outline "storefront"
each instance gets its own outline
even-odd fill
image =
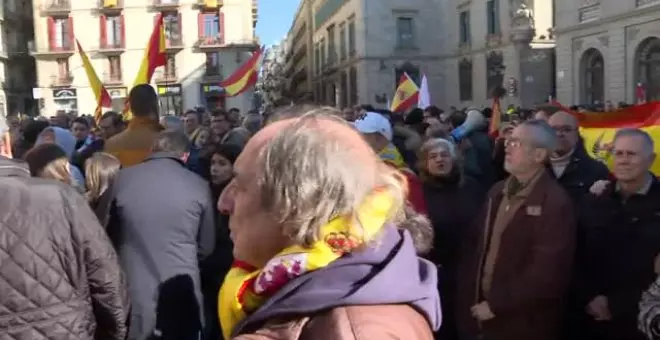
[[[209,111],[213,111],[217,109],[225,109],[226,103],[225,92],[224,88],[218,85],[206,84],[201,84],[202,92],[202,98],[204,107]]]
[[[68,88],[64,89],[53,89],[53,98],[55,106],[55,113],[65,113],[70,115],[77,116],[78,114],[77,99],[77,90],[73,88]]]
[[[126,104],[125,103],[127,96],[127,87],[120,87],[118,88],[112,88],[108,89],[109,94],[111,98],[112,104],[112,110],[116,112],[123,112]]]
[[[170,85],[159,85],[157,89],[159,97],[160,109],[160,113],[163,115],[179,115],[183,114],[182,92],[182,88],[180,84],[174,84]]]

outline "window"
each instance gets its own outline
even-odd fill
[[[168,78],[176,78],[176,60],[174,55],[168,55],[167,57],[167,61],[165,67],[165,76]]]
[[[109,70],[110,68],[109,76],[109,80],[112,81],[121,81],[122,77],[121,66],[121,61],[120,56],[110,56],[109,58],[108,56],[109,64]]]
[[[486,59],[487,81],[487,92],[488,98],[491,98],[494,90],[498,87],[503,86],[504,80],[505,67],[503,59],[503,55],[501,52],[493,51],[488,54]]]
[[[487,24],[488,34],[500,34],[499,9],[499,0],[488,0],[487,3]]]
[[[121,28],[122,21],[120,16],[109,16],[105,18],[105,22],[106,46],[122,46],[122,26]]]
[[[163,19],[163,23],[165,34],[167,41],[172,42],[180,42],[181,38],[181,31],[179,19],[179,13],[166,13]]]
[[[414,40],[414,23],[413,18],[403,17],[399,17],[397,20],[397,48],[413,48],[415,43]]]
[[[355,56],[356,50],[356,33],[355,22],[353,18],[349,23],[348,26],[348,52],[350,57]]]
[[[217,37],[219,34],[219,18],[218,13],[205,13],[203,16],[203,37]]]
[[[346,36],[346,28],[344,23],[340,24],[339,37],[340,58],[342,61],[346,59],[347,55]]]
[[[57,49],[61,49],[65,50],[70,48],[71,46],[69,27],[69,18],[54,18],[53,31],[54,35],[52,39],[53,39],[53,47]]]
[[[325,68],[326,64],[326,55],[327,57],[326,43],[325,39],[322,39],[320,42],[320,65],[321,69]]]
[[[357,105],[358,103],[358,90],[357,71],[355,67],[351,67],[349,71],[349,80],[350,96],[350,100],[349,104],[350,106]]]
[[[469,11],[464,11],[460,13],[460,26],[459,30],[460,38],[460,43],[463,44],[469,44],[471,40],[470,23],[470,15]]]
[[[62,59],[57,59],[58,73],[58,78],[61,79],[66,79],[69,75],[69,62],[68,58],[60,58]]]
[[[316,75],[318,75],[320,72],[320,64],[321,66],[320,57],[321,59],[320,50],[320,44],[317,43],[315,47],[314,54],[314,70]]]
[[[206,76],[221,76],[221,66],[220,62],[219,55],[216,51],[212,53],[207,53],[206,56]]]
[[[337,58],[336,53],[336,29],[335,24],[331,25],[327,28],[328,50],[328,64],[332,65],[333,64],[335,63]]]
[[[473,86],[472,85],[472,62],[467,59],[463,59],[459,64],[458,76],[459,78],[459,97],[461,101],[471,101],[472,99]]]

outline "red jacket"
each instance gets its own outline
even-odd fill
[[[408,186],[408,194],[407,199],[408,201],[416,212],[422,214],[427,215],[427,210],[423,190],[423,186],[421,181],[417,175],[413,171],[409,169],[400,169],[401,172],[406,178]]]

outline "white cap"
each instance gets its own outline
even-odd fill
[[[388,141],[392,141],[393,137],[393,133],[391,124],[389,120],[381,114],[373,112],[366,112],[363,116],[359,117],[354,123],[355,128],[360,132],[364,134],[375,133],[379,133],[385,137]]]

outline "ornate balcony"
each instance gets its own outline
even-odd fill
[[[166,42],[165,40],[166,45],[165,47],[167,52],[177,52],[183,49],[185,46],[183,42],[182,36],[179,34],[172,34],[168,37],[166,37]]]
[[[220,34],[216,36],[200,37],[198,41],[196,42],[195,47],[203,51],[210,51],[220,49],[225,46],[223,36]]]
[[[98,52],[103,54],[106,55],[117,55],[123,53],[125,50],[125,42],[119,39],[116,41],[108,41],[102,42],[102,43],[99,47]]]
[[[68,15],[71,11],[71,0],[45,0],[41,7],[41,11],[42,15],[47,16],[64,16]]]
[[[180,5],[180,0],[152,0],[152,4],[151,7],[153,10],[162,11],[173,11],[178,9]]]
[[[51,87],[55,88],[62,87],[70,87],[73,83],[73,75],[69,72],[68,72],[64,74],[55,74],[51,75]]]
[[[117,14],[121,12],[124,8],[124,0],[98,0],[98,6],[97,8],[100,13],[107,14]]]

